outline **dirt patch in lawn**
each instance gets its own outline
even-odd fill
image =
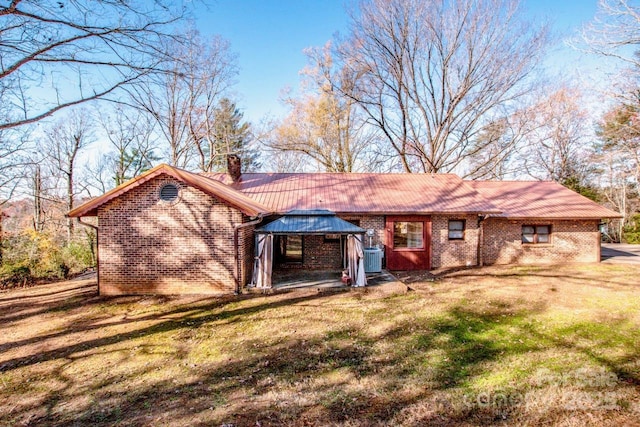
[[[439,272],[432,277],[415,274],[404,279],[413,290],[405,294],[296,292],[223,298],[191,297],[99,297],[93,279],[71,281],[0,293],[0,426],[27,425],[178,426],[233,425],[238,426],[301,425],[636,425],[640,412],[640,271],[638,267],[594,264],[539,267],[496,267]]]

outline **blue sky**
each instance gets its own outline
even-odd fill
[[[231,50],[237,54],[240,71],[235,89],[238,105],[244,112],[247,119],[256,122],[269,113],[274,116],[283,115],[284,109],[278,99],[286,87],[297,88],[299,81],[299,72],[306,64],[306,58],[303,53],[303,48],[323,45],[336,33],[345,34],[348,22],[347,10],[351,0],[217,0],[206,7],[198,6],[196,26],[205,34],[219,34],[231,43]],[[522,4],[528,17],[535,21],[548,20],[560,43],[550,54],[547,64],[553,74],[576,73],[581,67],[594,68],[594,62],[562,45],[561,38],[571,36],[583,25],[592,19],[596,11],[597,0],[524,0]],[[582,76],[589,71],[580,71]]]

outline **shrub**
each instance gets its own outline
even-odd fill
[[[93,265],[93,256],[90,246],[84,241],[75,241],[67,245],[64,239],[58,235],[46,232],[41,233],[31,230],[26,230],[6,238],[6,247],[3,258],[4,269],[7,277],[14,277],[17,271],[20,275],[27,275],[29,280],[42,278],[49,279],[66,278],[71,274],[81,272]]]
[[[0,288],[12,287],[21,285],[25,285],[31,278],[30,270],[28,266],[19,264],[14,265],[12,264],[3,264],[0,270]]]
[[[627,243],[636,244],[640,244],[640,214],[635,214],[631,219],[628,225],[624,227],[623,232],[623,241]]]

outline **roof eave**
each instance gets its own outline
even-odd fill
[[[624,218],[620,215],[614,216],[566,216],[568,215],[560,216],[515,216],[497,215],[492,218],[497,218],[511,220],[551,220],[574,221],[585,221],[587,220],[592,221],[606,219],[619,219]]]
[[[212,196],[218,197],[231,206],[237,209],[246,215],[251,217],[266,216],[272,214],[272,210],[251,199],[247,196],[223,183],[214,180],[210,180],[204,185],[197,180],[202,176],[175,168],[166,164],[161,164],[128,181],[100,196],[66,213],[68,217],[97,216],[99,207],[140,185],[162,174],[166,174],[186,184],[196,188]],[[222,186],[219,190],[223,189],[233,194],[235,198],[229,197],[225,197],[215,190],[209,187],[216,187]]]
[[[101,195],[73,209],[66,214],[67,217],[97,216],[97,211],[99,207],[133,188],[138,186],[158,175],[166,169],[168,165],[164,164],[161,164],[155,167]]]
[[[399,215],[416,216],[441,215],[497,215],[503,213],[500,211],[478,210],[472,211],[339,211],[335,214],[342,215],[372,215],[381,216],[388,215],[401,216]]]

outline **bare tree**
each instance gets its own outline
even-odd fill
[[[107,189],[117,186],[151,168],[155,162],[161,159],[153,152],[157,139],[155,135],[155,124],[151,121],[149,116],[135,109],[118,106],[112,115],[100,115],[100,121],[110,144],[111,152],[106,155],[106,165],[98,163],[97,168],[105,167],[113,182],[106,184]]]
[[[624,229],[640,206],[640,200],[638,199],[637,184],[631,177],[632,167],[629,163],[629,159],[618,149],[613,149],[605,143],[597,152],[595,158],[601,168],[601,172],[598,176],[598,185],[603,198],[611,207],[622,215],[622,219],[617,222],[617,227],[611,232],[614,241],[621,241]]]
[[[36,164],[34,167],[34,171],[32,179],[33,199],[33,227],[36,232],[41,232],[44,230],[45,222],[45,215],[43,203],[43,181],[40,164]]]
[[[601,55],[621,60],[631,65],[636,71],[640,71],[640,58],[637,54],[637,49],[640,44],[640,6],[632,4],[630,0],[599,0],[597,14],[593,21],[582,29],[580,39],[571,41],[573,45],[580,48],[586,44],[585,50]]]
[[[273,150],[267,147],[265,151],[265,165],[267,170],[280,173],[298,173],[308,171],[308,159],[301,152],[289,151]]]
[[[370,121],[377,126],[407,172],[447,172],[459,169],[470,155],[478,152],[477,136],[490,122],[498,120],[505,109],[517,103],[530,89],[531,78],[547,39],[545,28],[535,28],[519,19],[517,2],[509,0],[448,1],[438,0],[427,2],[420,0],[369,0],[363,2],[352,20],[349,38],[338,48],[338,57],[351,75],[358,76],[352,97],[366,112]]]
[[[311,66],[303,70],[302,94],[296,97],[290,97],[284,100],[290,109],[290,113],[274,130],[268,144],[272,150],[284,152],[297,152],[309,158],[322,169],[329,172],[354,172],[360,170],[368,170],[376,165],[370,158],[374,157],[378,136],[374,128],[367,126],[366,118],[353,97],[357,77],[350,73],[350,69],[336,67],[330,51],[329,43],[323,49],[311,49],[307,51]]]
[[[468,168],[465,176],[471,179],[481,179],[500,180],[519,177],[523,172],[521,152],[530,131],[528,115],[530,109],[526,108],[489,123],[479,132],[469,153]]]
[[[30,135],[28,127],[18,129],[8,129],[0,132],[0,199],[4,198],[9,199],[19,183],[19,178],[22,172],[21,170],[26,162],[24,158],[24,151],[29,147]]]
[[[75,180],[78,156],[81,151],[94,141],[95,137],[92,120],[87,110],[75,110],[61,119],[46,131],[46,139],[43,151],[55,175],[60,177],[63,183],[64,191],[65,207],[68,212],[74,208],[75,197],[77,193]],[[72,218],[67,218],[67,242],[71,242],[73,236],[74,224]]]
[[[258,124],[254,126],[254,138],[260,148],[260,160],[265,169],[271,171],[281,173],[293,173],[308,171],[308,163],[310,159],[302,153],[295,151],[282,151],[271,148],[272,139],[275,134],[275,130],[281,123],[282,120],[267,116],[262,119]]]
[[[64,108],[92,100],[115,96],[119,89],[131,84],[152,73],[166,71],[164,51],[157,46],[172,36],[167,32],[185,13],[180,3],[162,0],[142,1],[81,0],[69,1],[37,0],[11,0],[0,5],[0,114],[0,130],[36,122]]]
[[[525,141],[526,145],[522,153],[525,170],[531,176],[537,179],[553,180],[560,183],[565,183],[573,179],[580,181],[586,180],[588,171],[588,160],[592,134],[589,113],[583,106],[584,95],[577,89],[566,86],[562,86],[530,108],[526,124],[528,129]]]
[[[83,183],[81,191],[86,193],[90,198],[105,193],[114,187],[115,181],[113,156],[116,154],[112,152],[105,153],[99,150],[94,157],[92,155],[92,161],[85,163],[81,171],[80,182]]]
[[[636,102],[632,104],[625,103],[614,106],[611,110],[604,114],[602,121],[598,124],[598,135],[601,141],[598,147],[598,160],[604,172],[601,177],[601,188],[606,199],[615,209],[623,215],[618,232],[618,237],[622,236],[622,228],[628,224],[634,214],[640,207],[640,97],[636,90]]]
[[[150,114],[157,122],[158,130],[166,141],[168,146],[168,159],[170,164],[181,167],[186,167],[193,161],[196,148],[205,143],[213,125],[215,110],[219,100],[232,83],[237,71],[234,55],[230,53],[228,42],[218,36],[203,39],[197,30],[192,29],[180,37],[183,41],[170,43],[165,46],[166,56],[171,57],[171,73],[159,76],[155,79],[133,88],[131,94],[134,104]]]

